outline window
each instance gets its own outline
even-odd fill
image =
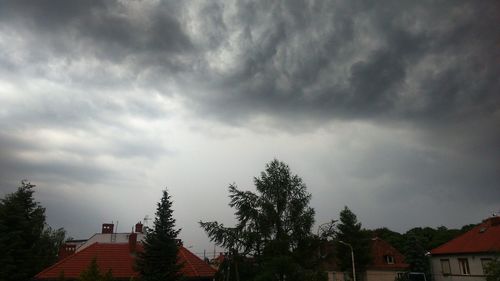
[[[481,262],[483,270],[483,273],[486,274],[485,269],[488,264],[489,263],[493,260],[490,258],[481,258]]]
[[[390,255],[385,255],[384,258],[386,263],[389,264],[394,264],[394,257]]]
[[[451,274],[451,269],[449,259],[442,259],[440,260],[441,264],[442,273],[443,275],[447,275]]]
[[[460,274],[465,275],[470,275],[470,271],[468,261],[466,258],[460,258],[458,259],[459,265]]]

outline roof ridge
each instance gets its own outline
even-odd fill
[[[465,253],[480,253],[500,250],[500,226],[491,226],[486,219],[485,221],[475,226],[468,231],[461,234],[447,242],[432,249],[431,254],[435,255]],[[484,227],[485,231],[481,231]]]
[[[486,226],[484,222],[483,222],[470,229],[470,230],[463,233],[448,241],[438,246],[433,249],[431,249],[431,253],[436,250],[437,250],[442,247],[455,241],[455,240],[462,239],[463,239],[462,237],[467,234],[471,232],[476,230],[477,229],[481,229],[481,228]]]

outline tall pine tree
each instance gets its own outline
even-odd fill
[[[172,281],[180,280],[182,276],[180,272],[182,265],[178,263],[178,255],[179,243],[177,237],[181,229],[176,229],[175,224],[175,220],[173,217],[172,202],[167,190],[164,190],[162,199],[157,205],[156,216],[153,229],[147,231],[145,239],[143,243],[144,251],[138,254],[136,261],[136,266],[141,276],[141,280],[148,281],[163,281],[167,280]]]
[[[348,272],[352,277],[352,266],[351,251],[349,247],[337,241],[342,241],[351,245],[353,249],[355,261],[356,277],[357,280],[362,280],[363,273],[371,260],[370,248],[371,242],[369,232],[363,229],[357,219],[356,215],[346,206],[340,213],[340,221],[337,227],[337,232],[336,236],[337,242],[336,249],[337,247],[337,259],[342,270]]]

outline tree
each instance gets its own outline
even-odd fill
[[[43,269],[56,261],[58,249],[65,239],[65,232],[63,229],[53,230],[45,223],[45,210],[33,197],[35,185],[23,179],[16,192],[6,195],[0,202],[0,251],[3,255],[0,255],[0,280],[10,281],[11,280],[27,280]]]
[[[99,267],[97,263],[96,258],[93,258],[91,262],[87,268],[83,271],[80,274],[80,276],[79,281],[98,281],[102,278]]]
[[[489,262],[485,267],[485,272],[487,276],[486,277],[486,281],[500,281],[500,260],[497,258]]]
[[[405,236],[397,232],[391,230],[386,227],[381,227],[383,228],[379,228],[372,231],[372,235],[373,237],[377,237],[387,242],[392,246],[398,250],[399,252],[403,253],[405,248]]]
[[[337,252],[337,260],[341,270],[346,271],[352,276],[352,268],[351,249],[346,245],[340,242],[341,241],[352,246],[355,258],[355,266],[357,279],[361,279],[362,274],[366,269],[367,265],[371,262],[371,240],[369,231],[362,229],[361,224],[357,220],[356,215],[346,206],[340,213],[339,223],[337,225],[337,231],[336,236],[337,242],[336,246]]]
[[[114,281],[111,270],[110,268],[105,274],[102,274],[98,265],[97,262],[96,258],[93,258],[89,265],[85,270],[80,273],[79,281]]]
[[[229,186],[230,206],[236,209],[236,214],[237,223],[235,227],[227,227],[217,222],[200,222],[201,227],[205,230],[211,240],[217,244],[228,249],[233,263],[236,280],[240,280],[238,272],[240,256],[251,256],[257,270],[254,276],[256,280],[307,280],[308,276],[316,276],[312,263],[307,261],[308,256],[299,254],[308,251],[314,236],[310,233],[314,222],[314,211],[309,205],[311,197],[300,177],[292,174],[288,165],[275,159],[269,163],[259,177],[254,178],[256,192],[239,190],[235,184]]]
[[[141,276],[142,280],[147,281],[161,281],[166,280],[173,281],[180,280],[182,276],[180,272],[182,265],[178,263],[178,253],[179,243],[177,237],[181,229],[175,229],[175,220],[173,217],[172,202],[167,190],[164,190],[162,199],[157,205],[156,215],[153,229],[148,229],[143,243],[144,251],[138,254],[136,261],[136,266]]]
[[[66,281],[66,280],[65,276],[64,271],[61,271],[58,276],[57,281]]]
[[[103,275],[102,276],[101,281],[112,281],[114,280],[111,269],[110,269]]]
[[[409,265],[410,271],[416,272],[420,272],[425,273],[428,278],[430,275],[430,266],[428,258],[426,255],[426,250],[423,245],[422,241],[418,239],[418,237],[411,234],[407,236],[405,248],[404,252],[405,256],[405,260]]]

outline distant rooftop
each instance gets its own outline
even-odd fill
[[[469,231],[442,245],[430,251],[434,255],[451,254],[481,253],[500,252],[500,216],[494,216],[485,220],[480,224]]]

